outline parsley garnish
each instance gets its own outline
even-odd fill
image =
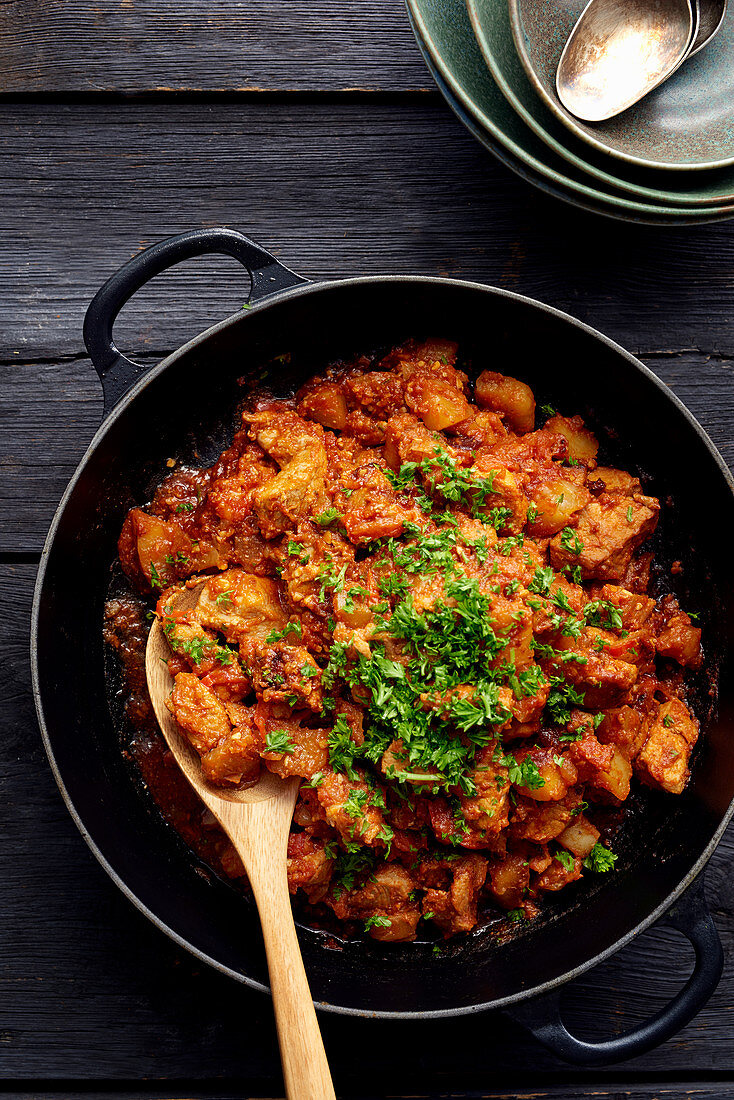
[[[554,580],[555,574],[552,567],[545,567],[537,566],[534,575],[528,585],[528,590],[542,596],[548,596],[550,592],[550,588]]]
[[[571,852],[561,848],[554,853],[554,858],[561,863],[565,870],[572,871],[575,866],[575,859]]]
[[[343,518],[342,513],[336,508],[332,506],[328,508],[314,519],[320,526],[327,526],[339,519]]]
[[[600,843],[598,841],[583,862],[583,866],[588,869],[601,873],[607,872],[614,869],[614,866],[617,860],[617,855]]]
[[[284,638],[289,634],[294,634],[300,638],[303,636],[303,629],[300,620],[291,620],[280,630],[275,629],[266,636],[266,644],[272,644]]]
[[[371,927],[387,928],[391,927],[392,921],[387,917],[376,914],[367,918],[364,925],[365,931],[368,931]]]
[[[265,752],[288,754],[290,755],[294,753],[295,747],[286,731],[281,730],[267,734],[265,741]]]
[[[562,546],[567,550],[577,556],[580,554],[584,547],[576,532],[573,528],[565,527],[561,533],[560,541]]]

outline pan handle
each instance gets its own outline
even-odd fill
[[[695,964],[693,973],[684,986],[666,1006],[644,1023],[618,1037],[597,1042],[581,1040],[569,1032],[562,1020],[560,1010],[560,989],[539,998],[530,1000],[505,1011],[555,1054],[567,1061],[584,1066],[599,1066],[621,1061],[643,1054],[668,1040],[694,1018],[716,989],[723,969],[723,952],[721,942],[706,901],[702,880],[697,880],[682,896],[663,920],[688,937],[695,950]]]
[[[86,348],[103,384],[105,415],[109,412],[132,386],[149,368],[134,362],[120,352],[113,341],[113,325],[120,311],[127,301],[151,279],[179,262],[204,254],[219,253],[234,256],[248,271],[251,278],[250,302],[256,302],[276,293],[308,281],[281,264],[275,257],[242,234],[234,230],[218,227],[191,231],[168,238],[146,249],[134,257],[106,281],[89,305],[85,318],[83,332]]]

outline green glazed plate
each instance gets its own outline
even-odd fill
[[[720,31],[711,43],[688,61],[666,82],[628,110],[609,120],[593,124],[580,121],[563,108],[555,93],[555,75],[563,48],[587,0],[509,0],[509,11],[515,44],[521,61],[532,84],[547,106],[570,131],[599,151],[640,166],[681,171],[714,168],[734,164],[734,5],[730,4]]]
[[[433,63],[431,58],[417,34],[417,28],[411,15],[411,21],[423,57],[439,89],[456,116],[474,137],[481,144],[501,162],[525,181],[535,186],[543,192],[577,208],[613,219],[622,219],[629,222],[648,225],[671,225],[670,218],[656,218],[651,215],[644,217],[612,211],[600,204],[595,204],[590,200],[584,200],[573,197],[534,172],[493,139],[468,113],[443,79]],[[719,215],[703,219],[708,222],[723,221],[731,215]],[[690,220],[684,219],[673,224],[695,224]]]
[[[692,224],[734,215],[734,206],[709,206],[704,209],[680,207],[669,204],[642,203],[623,195],[592,186],[584,174],[574,169],[545,145],[516,115],[488,73],[473,33],[464,0],[407,0],[417,38],[423,44],[432,64],[466,113],[498,144],[531,171],[535,180],[543,179],[562,191],[570,201],[628,220],[673,224]]]
[[[692,205],[734,203],[734,169],[723,168],[707,172],[670,174],[613,161],[582,142],[564,126],[535,90],[520,61],[512,33],[507,0],[465,0],[477,41],[494,80],[520,118],[552,149],[577,168],[609,185],[635,194],[653,202]]]

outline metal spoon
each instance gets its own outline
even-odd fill
[[[642,98],[671,75],[685,57],[697,27],[692,0],[590,0],[576,24],[566,44],[558,66],[556,84],[559,99],[573,115],[587,121],[600,121],[618,114]]]
[[[284,780],[264,769],[258,782],[246,790],[217,788],[203,777],[199,756],[188,742],[165,705],[174,685],[165,661],[172,655],[160,619],[153,622],[146,649],[146,669],[148,689],[159,726],[175,759],[188,781],[227,833],[244,864],[259,911],[267,957],[287,1096],[289,1100],[335,1100],[334,1090],[298,944],[289,897],[286,872],[287,841],[299,785],[298,779]]]
[[[720,29],[727,11],[728,0],[697,0],[699,11],[699,23],[687,56],[692,56],[710,42]]]

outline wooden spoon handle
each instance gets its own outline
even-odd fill
[[[254,875],[250,879],[260,912],[278,1033],[283,1073],[288,1100],[335,1100],[335,1094],[318,1021],[313,1004],[292,916],[285,872],[273,875],[274,868],[262,877],[253,867]]]
[[[286,853],[288,833],[299,782],[290,781],[277,799],[248,806],[246,815],[219,806],[218,815],[243,861],[258,907],[266,951],[285,1083],[288,1100],[336,1100],[325,1051],[305,972],[295,928],[288,889]]]

